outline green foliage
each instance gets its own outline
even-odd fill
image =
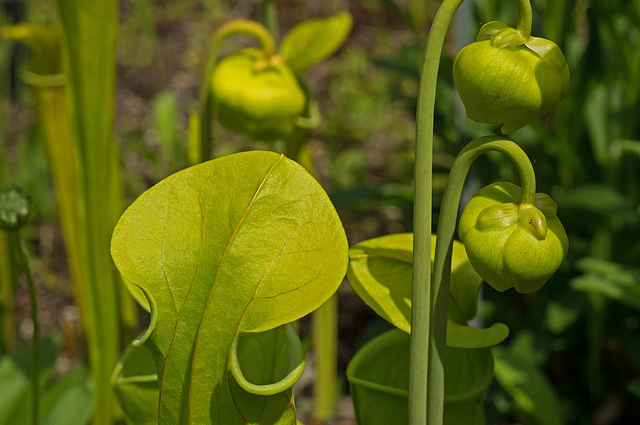
[[[284,58],[287,63],[296,74],[301,74],[308,70],[311,66],[331,56],[345,41],[352,27],[352,18],[348,12],[342,12],[325,19],[308,20],[293,27],[285,36],[280,47],[279,52]]]
[[[407,402],[409,365],[409,334],[395,329],[386,332],[370,341],[354,356],[347,370],[347,376],[351,384],[351,392],[356,413],[356,418],[359,425],[405,424],[408,420]],[[461,424],[470,425],[481,425],[485,423],[481,399],[482,394],[486,391],[493,379],[493,360],[490,348],[467,349],[447,348],[446,357],[448,371],[446,375],[444,424],[449,425]]]
[[[40,423],[47,425],[87,425],[93,413],[94,396],[89,380],[88,368],[81,364],[76,366],[57,382],[53,382],[54,366],[61,347],[61,339],[57,336],[43,338],[40,350],[41,367],[40,382],[40,388],[48,388],[40,403]],[[24,347],[12,355],[0,358],[0,386],[3,390],[3,395],[0,399],[0,425],[28,425],[31,420],[30,359],[31,355],[29,347]]]
[[[348,271],[348,277],[352,286],[358,294],[374,311],[399,329],[407,333],[411,333],[411,307],[413,258],[413,235],[409,233],[389,235],[365,241],[351,247],[349,254],[350,259]],[[463,245],[455,241],[453,251],[449,312],[449,325],[447,329],[447,345],[452,347],[467,348],[478,348],[491,346],[500,343],[508,336],[508,328],[503,324],[497,323],[486,329],[471,328],[467,326],[467,322],[475,317],[478,291],[482,280],[470,265]],[[435,254],[435,236],[432,236],[432,258]]]
[[[611,262],[594,258],[583,258],[576,263],[576,267],[584,273],[582,275],[572,279],[571,284],[574,289],[591,293],[602,295],[636,309],[640,311],[640,270],[627,267]]]
[[[250,152],[228,156],[193,167],[173,175],[146,192],[124,213],[115,230],[112,241],[112,255],[117,266],[126,279],[142,289],[151,307],[151,323],[148,329],[134,344],[147,346],[153,355],[160,386],[159,423],[187,423],[187,419],[200,423],[209,423],[215,417],[227,424],[244,423],[294,423],[295,412],[290,388],[299,376],[302,359],[296,336],[281,326],[310,312],[322,304],[338,287],[346,271],[347,243],[339,218],[325,193],[303,168],[282,156],[267,152]],[[261,358],[270,364],[263,367],[255,361]],[[289,347],[283,350],[266,349],[262,347]]]
[[[510,347],[493,347],[493,352],[495,359],[495,377],[500,384],[513,398],[520,414],[533,419],[535,424],[544,425],[561,425],[565,423],[561,413],[561,404],[551,384],[539,367],[530,357],[531,349],[525,345],[512,343]]]

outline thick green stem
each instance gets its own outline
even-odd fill
[[[39,387],[39,371],[40,363],[39,359],[40,351],[40,333],[38,316],[37,299],[36,290],[23,239],[21,237],[18,230],[8,232],[12,244],[16,252],[16,257],[25,274],[29,294],[33,329],[33,336],[31,352],[31,363],[32,399],[32,425],[38,425],[39,419],[38,415],[39,405],[38,389]]]
[[[200,154],[199,158],[193,157],[192,162],[197,163],[211,159],[211,120],[213,113],[213,102],[210,90],[210,78],[216,63],[220,47],[223,41],[230,36],[238,34],[247,34],[256,38],[259,42],[267,58],[275,55],[275,43],[274,39],[267,29],[262,25],[256,22],[248,20],[235,20],[222,25],[211,37],[207,53],[207,58],[199,90],[198,112],[199,126],[199,138],[190,136],[190,141],[197,141],[200,145],[198,150]]]
[[[431,303],[435,293],[431,285],[431,268],[430,253],[431,249],[433,128],[437,77],[441,53],[448,28],[453,16],[464,0],[444,0],[435,17],[429,34],[423,62],[418,96],[416,140],[414,222],[414,259],[412,313],[412,331],[410,349],[409,395],[409,425],[442,425],[444,407],[444,352],[429,348],[431,336]],[[531,8],[528,0],[516,0],[518,7],[518,28],[524,35],[529,36],[531,27]]]
[[[515,164],[520,176],[521,184],[521,202],[533,202],[535,194],[535,177],[532,165],[524,151],[513,142],[500,136],[486,136],[474,140],[467,145],[457,157],[451,170],[443,198],[437,234],[432,286],[434,293],[434,298],[432,316],[432,334],[430,352],[437,353],[437,359],[444,359],[446,344],[447,322],[451,268],[451,256],[458,209],[465,179],[471,165],[476,158],[487,151],[499,151],[510,157]]]

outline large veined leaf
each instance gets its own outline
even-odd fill
[[[348,260],[346,236],[336,212],[322,188],[301,166],[283,156],[270,152],[246,152],[213,160],[176,173],[142,194],[124,213],[114,231],[112,242],[112,256],[123,276],[145,293],[151,307],[151,325],[135,344],[145,344],[153,354],[160,388],[159,424],[296,424],[295,412],[290,388],[299,375],[302,357],[297,336],[282,326],[313,311],[333,294],[345,275]],[[261,374],[249,365],[257,361],[272,369]],[[286,343],[289,348],[283,354],[281,346]]]
[[[294,72],[301,73],[307,70],[310,66],[331,56],[345,41],[352,27],[352,18],[348,12],[342,12],[325,19],[307,20],[293,27],[285,36],[280,47],[280,53]]]
[[[349,282],[361,298],[379,315],[403,331],[410,333],[412,284],[413,235],[409,233],[388,235],[364,241],[353,246],[349,252],[350,259],[348,273]],[[454,240],[452,259],[452,273],[450,287],[449,322],[447,329],[447,346],[462,348],[477,348],[495,345],[503,341],[508,335],[508,327],[498,322],[487,329],[473,328],[466,326],[466,322],[475,316],[477,307],[477,294],[482,281],[469,263],[464,246],[460,243]],[[432,235],[432,261],[435,254],[436,237]]]
[[[347,376],[351,385],[351,392],[358,425],[369,425],[408,424],[408,405],[409,349],[410,335],[394,328],[371,340],[354,356],[347,369]],[[481,398],[493,379],[493,358],[489,348],[470,349],[447,348],[446,355],[444,425],[484,425],[484,411]]]

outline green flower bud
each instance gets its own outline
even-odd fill
[[[534,204],[517,203],[520,198],[520,187],[511,183],[495,183],[480,190],[468,203],[461,217],[459,225],[459,236],[465,247],[471,264],[481,277],[496,290],[505,291],[514,286],[519,293],[531,293],[541,288],[557,269],[567,254],[568,240],[564,229],[557,215],[557,205],[548,195],[540,193],[536,194]]]
[[[0,189],[0,229],[7,230],[16,230],[20,228],[26,223],[30,210],[30,202],[28,197],[21,189],[16,186],[13,186],[8,189]]]
[[[454,81],[466,109],[467,116],[474,121],[495,124],[504,124],[501,131],[507,135],[552,110],[566,95],[570,79],[568,65],[560,49],[551,41],[541,38],[532,37],[526,38],[518,31],[500,22],[494,21],[484,25],[478,34],[477,41],[465,47],[458,53],[453,66]]]
[[[276,55],[269,58],[264,58],[264,53],[256,49],[245,49],[223,59],[214,69],[211,78],[216,117],[221,124],[233,130],[259,140],[271,140],[288,137],[295,128],[295,121],[305,111],[306,97],[297,80],[282,58]]]

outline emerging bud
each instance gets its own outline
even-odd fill
[[[557,269],[568,252],[568,240],[564,229],[556,214],[557,208],[551,197],[544,194],[536,194],[534,204],[518,204],[521,188],[511,183],[495,183],[480,190],[468,203],[461,217],[459,227],[459,235],[466,248],[467,254],[472,265],[481,277],[496,290],[504,291],[514,286],[520,293],[531,293],[541,288]]]
[[[13,186],[8,189],[0,189],[0,229],[7,230],[16,230],[20,228],[26,223],[30,210],[30,202],[28,197],[21,189],[16,186]]]
[[[226,127],[259,140],[273,140],[286,137],[291,134],[295,127],[295,121],[304,111],[306,104],[306,97],[297,80],[281,57],[277,56],[265,58],[263,52],[256,49],[245,49],[223,59],[214,69],[211,79],[216,115],[219,122]]]
[[[533,37],[526,38],[519,31],[500,22],[494,21],[484,25],[478,34],[477,41],[465,47],[458,53],[453,66],[454,81],[466,109],[467,116],[474,121],[495,124],[504,124],[501,131],[507,135],[552,110],[566,95],[570,80],[569,69],[563,54],[554,43],[546,39]]]

